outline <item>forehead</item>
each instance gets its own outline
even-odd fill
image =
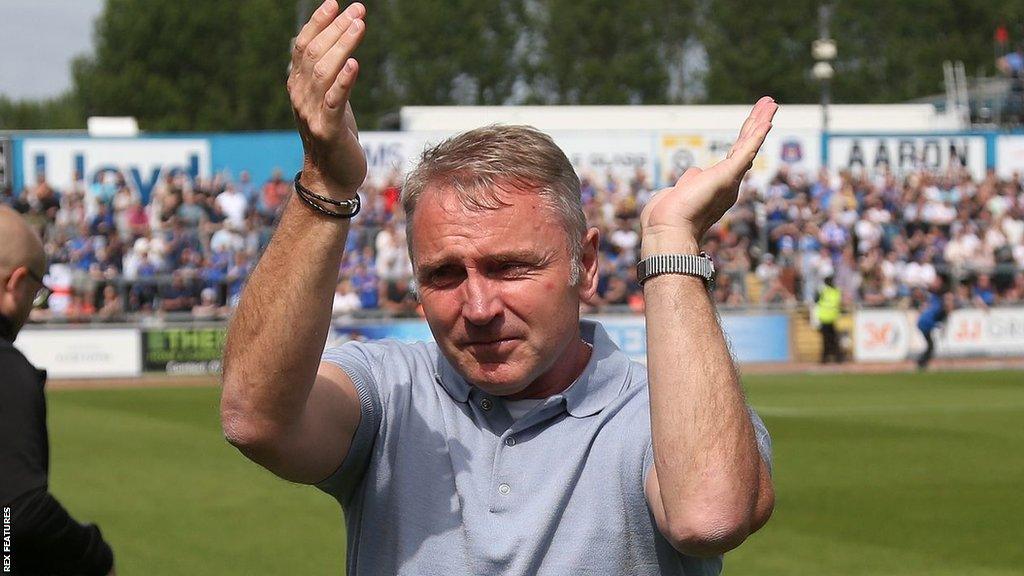
[[[483,191],[484,199],[467,202],[459,193],[449,188],[429,187],[421,195],[411,222],[412,235],[410,239],[414,263],[445,260],[466,256],[482,257],[487,255],[528,251],[533,250],[546,252],[555,251],[567,245],[567,237],[554,211],[533,190],[499,189]]]

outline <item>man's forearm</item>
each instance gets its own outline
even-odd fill
[[[734,365],[718,320],[714,305],[701,278],[681,275],[661,275],[645,282],[646,320],[653,447],[661,502],[667,522],[680,533],[695,532],[706,534],[740,532],[746,537],[757,502],[761,465],[752,426]],[[678,252],[697,252],[694,246]]]
[[[330,326],[332,300],[349,224],[349,220],[326,218],[295,199],[286,205],[277,230],[249,280],[229,329],[224,357],[224,386],[222,398],[222,415],[225,432],[232,441],[252,440],[252,435],[273,435],[299,418],[314,382],[321,354]]]

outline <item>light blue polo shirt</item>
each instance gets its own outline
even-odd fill
[[[646,368],[622,354],[598,323],[581,321],[582,336],[595,347],[584,373],[564,394],[551,396],[518,420],[513,420],[500,399],[470,385],[454,370],[434,343],[348,343],[325,351],[323,360],[337,364],[352,378],[359,395],[362,417],[342,467],[317,486],[336,497],[343,507],[347,529],[349,576],[396,574],[421,576],[494,575],[718,575],[722,558],[701,559],[679,554],[659,533],[644,494],[644,480],[653,463]],[[770,440],[761,420],[751,411],[761,453],[770,462]]]

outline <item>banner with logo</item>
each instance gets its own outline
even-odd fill
[[[988,139],[982,135],[829,135],[827,147],[828,167],[833,170],[846,170],[856,173],[888,170],[899,176],[913,171],[924,170],[935,173],[946,172],[951,166],[966,168],[975,179],[983,179],[986,173]]]
[[[161,372],[171,374],[220,374],[222,367],[222,356],[226,333],[226,327],[191,327],[187,328],[161,328],[145,329],[143,333],[141,354],[143,369],[148,372]]]
[[[856,361],[877,362],[894,362],[906,360],[909,356],[913,334],[916,313],[899,310],[885,310],[865,309],[854,313],[854,357]]]
[[[618,185],[626,186],[637,177],[638,173],[642,174],[648,188],[654,186],[656,158],[654,140],[648,131],[616,131],[599,133],[576,131],[554,131],[550,134],[569,159],[578,174],[602,185],[611,177]]]
[[[211,157],[209,141],[204,138],[28,138],[23,141],[21,152],[21,173],[24,184],[32,184],[41,173],[53,187],[62,190],[69,188],[74,182],[75,174],[79,174],[86,185],[102,180],[107,173],[120,173],[139,191],[144,201],[148,201],[151,191],[168,173],[177,172],[184,173],[193,179],[210,176]]]
[[[670,185],[686,170],[691,167],[707,168],[726,157],[736,138],[736,132],[731,131],[684,132],[664,132],[659,134],[659,178],[662,185]],[[810,178],[814,178],[820,167],[821,149],[820,134],[812,131],[789,131],[791,132],[770,133],[757,156],[749,173],[751,178],[762,184],[772,179],[779,171],[784,169],[792,173],[801,173]]]
[[[88,378],[133,377],[141,374],[139,330],[133,329],[84,328],[80,329],[41,329],[29,328],[20,333],[15,345],[37,368],[46,369],[50,378]]]
[[[1003,308],[981,309],[968,308],[952,311],[944,324],[933,332],[937,357],[977,357],[1024,356],[1024,308]],[[916,358],[925,348],[925,341],[916,324],[918,315],[917,311],[887,310],[871,310],[859,310],[855,315],[854,338],[854,354],[857,361],[894,362]]]
[[[1024,308],[997,308],[993,309],[964,309],[951,312],[946,324],[943,341],[943,348],[949,355],[960,356],[1024,356]]]

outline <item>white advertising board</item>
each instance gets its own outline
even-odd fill
[[[360,134],[360,142],[366,155],[368,172],[367,179],[375,184],[380,185],[390,181],[397,184],[401,184],[401,178],[416,165],[422,153],[426,137],[422,134],[394,132],[365,132]]]
[[[860,310],[854,316],[854,356],[856,361],[879,362],[893,362],[905,360],[909,356],[913,325],[907,312],[898,310]]]
[[[1024,175],[1024,135],[1001,135],[996,138],[996,167],[997,175],[1001,178],[1007,179],[1012,178],[1016,174]]]
[[[971,308],[952,311],[944,324],[933,332],[937,357],[949,357],[1024,356],[1024,308],[1008,308],[976,309]],[[916,325],[918,313],[914,311],[886,310],[862,310],[855,313],[854,334],[854,357],[859,361],[894,362],[914,358],[925,349],[925,341]]]
[[[989,310],[973,309],[966,309],[954,311],[947,320],[943,338],[943,350],[954,356],[1024,356],[1024,308],[998,308]]]
[[[648,131],[616,131],[599,133],[583,132],[556,131],[549,133],[569,159],[580,176],[589,178],[603,183],[609,175],[621,183],[626,184],[634,178],[638,169],[644,172],[647,182],[652,185],[655,174],[655,159],[654,140]]]
[[[649,183],[655,184],[657,158],[655,133],[648,131],[631,131],[625,130],[601,132],[566,130],[546,131],[566,155],[579,175],[604,182],[609,175],[625,186],[634,176],[638,168],[644,170]],[[422,152],[426,147],[436,145],[446,138],[459,133],[454,131],[427,131],[429,132],[385,133],[392,141],[402,138],[401,146],[404,151],[405,162],[401,164],[407,170],[414,168]],[[368,156],[372,175],[374,163]],[[367,139],[362,139],[363,147],[367,149]],[[400,165],[396,161],[391,165]]]
[[[211,156],[209,143],[206,139],[192,138],[106,138],[100,139],[78,138],[53,139],[47,138],[27,138],[22,147],[21,172],[25,186],[32,184],[39,173],[44,173],[51,185],[59,189],[65,189],[72,185],[75,172],[81,174],[85,183],[89,184],[104,173],[118,171],[136,187],[145,199],[168,171],[182,172],[193,178],[210,176]]]
[[[901,174],[922,169],[937,173],[944,172],[952,165],[965,167],[975,179],[983,179],[986,172],[987,142],[985,136],[961,135],[866,135],[860,136],[830,135],[828,139],[828,168],[835,170],[848,170],[855,173],[888,169],[897,174]]]
[[[15,346],[38,368],[47,370],[49,377],[64,378],[112,377],[133,377],[142,373],[141,338],[138,329],[25,329],[19,333]]]
[[[705,131],[701,132],[662,132],[658,138],[659,152],[659,182],[664,186],[670,185],[689,167],[707,168],[726,157],[733,144],[736,135],[736,131]],[[820,134],[810,131],[792,131],[769,134],[756,158],[750,171],[751,177],[762,184],[768,181],[784,167],[793,172],[800,172],[813,178],[820,167],[821,147]]]

